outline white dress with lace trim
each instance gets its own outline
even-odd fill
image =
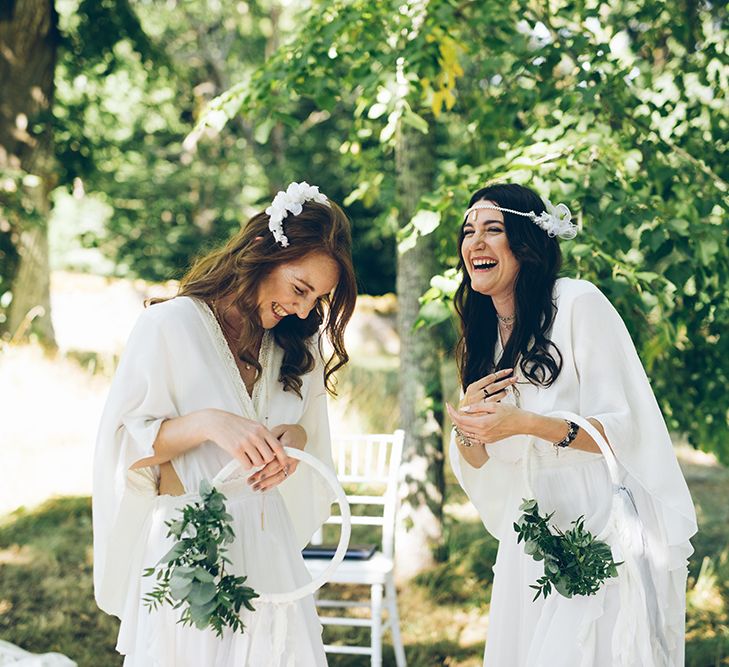
[[[564,278],[557,281],[555,292],[557,312],[550,336],[563,356],[562,372],[550,388],[535,387],[520,377],[516,385],[520,408],[544,415],[563,410],[601,422],[617,462],[621,482],[632,494],[642,526],[650,572],[646,573],[646,613],[642,614],[626,599],[625,592],[637,590],[623,582],[630,569],[618,567],[619,578],[611,579],[595,595],[565,598],[556,593],[533,602],[534,590],[529,587],[543,574],[543,565],[524,553],[513,528],[523,498],[535,495],[542,513],[554,513],[552,521],[565,530],[582,514],[587,528],[597,535],[607,526],[614,489],[602,455],[568,448],[557,451],[550,443],[527,436],[514,436],[486,446],[490,459],[478,470],[463,460],[452,437],[449,457],[457,478],[478,510],[486,529],[499,540],[491,599],[484,665],[488,667],[679,667],[683,666],[685,591],[688,557],[692,551],[689,540],[697,528],[690,494],[677,463],[665,425],[647,379],[622,320],[603,295],[589,282]],[[525,472],[531,470],[529,486]],[[528,453],[532,464],[525,466]]]
[[[211,441],[202,444],[171,462],[188,495],[157,497],[154,475],[147,470],[126,472],[132,462],[148,455],[162,419],[209,407],[226,410],[271,426],[283,423],[301,423],[308,435],[307,451],[332,466],[321,359],[313,371],[303,376],[302,397],[283,391],[278,376],[283,353],[266,333],[259,358],[263,371],[251,398],[246,390],[232,354],[210,309],[201,300],[179,297],[146,310],[133,333],[113,383],[99,435],[95,495],[95,546],[100,563],[95,564],[96,596],[101,608],[122,618],[117,648],[125,657],[125,667],[239,667],[318,667],[326,664],[319,622],[312,597],[284,606],[258,603],[255,612],[244,612],[245,633],[226,632],[221,640],[212,632],[178,624],[179,612],[166,607],[150,613],[141,599],[154,585],[154,579],[141,577],[142,568],[153,566],[172,545],[164,523],[193,498],[202,479],[212,479],[231,459]],[[332,493],[302,466],[284,485],[264,493],[252,491],[241,474],[222,485],[237,538],[229,547],[230,572],[248,577],[248,585],[263,592],[291,591],[310,580],[300,549],[327,516]],[[122,473],[126,479],[117,499],[103,487],[115,488]],[[126,558],[113,555],[120,549]]]

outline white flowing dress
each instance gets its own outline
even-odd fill
[[[207,305],[195,298],[179,297],[147,308],[135,326],[116,373],[101,422],[96,450],[93,503],[94,517],[94,574],[96,601],[103,610],[122,619],[116,650],[125,655],[125,667],[315,667],[327,665],[321,635],[322,630],[311,596],[286,605],[253,602],[256,611],[241,614],[246,627],[244,634],[228,631],[219,639],[213,631],[177,624],[180,611],[166,606],[150,613],[141,600],[154,586],[155,579],[141,576],[144,568],[154,566],[172,545],[165,523],[194,498],[202,479],[211,480],[232,458],[213,442],[206,442],[171,461],[187,493],[181,496],[157,495],[157,472],[152,468],[129,471],[131,464],[154,453],[152,446],[163,420],[205,408],[215,408],[255,419],[269,427],[284,423],[301,423],[308,435],[306,450],[333,468],[322,363],[315,345],[311,348],[317,360],[316,368],[302,377],[302,398],[284,390],[278,379],[283,353],[269,332],[264,338],[259,359],[264,371],[250,398],[218,323]],[[247,584],[264,593],[288,592],[310,581],[300,550],[329,514],[333,491],[308,467],[301,464],[294,475],[278,487],[265,492],[254,492],[240,475],[218,487],[226,496],[237,540],[228,546],[229,572],[248,577]]]
[[[584,514],[586,528],[597,535],[606,526],[614,490],[602,455],[568,448],[557,451],[551,443],[528,436],[515,436],[487,445],[488,461],[479,469],[469,466],[451,438],[450,457],[457,478],[476,507],[487,530],[499,540],[491,600],[484,665],[488,667],[681,667],[684,663],[685,588],[688,556],[693,552],[689,540],[696,531],[696,519],[688,488],[678,465],[663,418],[623,321],[604,295],[590,282],[563,278],[557,281],[554,295],[557,311],[550,336],[563,356],[562,372],[550,388],[535,387],[520,377],[515,392],[507,398],[525,409],[543,415],[566,410],[586,418],[595,417],[603,426],[618,463],[622,484],[630,490],[642,525],[643,543],[648,564],[636,605],[635,590],[628,585],[625,568],[618,567],[618,577],[609,579],[595,595],[568,599],[554,592],[546,599],[532,601],[535,591],[529,587],[543,574],[543,565],[525,554],[513,528],[522,499],[534,493],[542,514],[554,512],[553,523],[567,530],[573,520]]]

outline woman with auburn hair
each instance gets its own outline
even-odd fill
[[[457,477],[478,511],[487,530],[499,540],[492,591],[484,663],[485,667],[678,667],[683,665],[685,590],[691,536],[696,532],[695,512],[665,424],[636,351],[620,316],[599,289],[588,281],[558,277],[562,257],[557,237],[572,238],[578,232],[566,205],[553,206],[525,186],[500,183],[474,192],[465,213],[459,239],[461,282],[454,297],[462,333],[457,355],[463,399],[460,409],[448,408],[455,427],[449,456]],[[574,525],[580,516],[598,542],[592,542]]]
[[[101,421],[96,450],[94,480],[94,578],[96,599],[101,609],[122,619],[117,646],[126,667],[209,667],[279,665],[307,667],[326,664],[319,623],[311,596],[277,613],[269,605],[241,613],[246,632],[225,631],[222,636],[178,623],[180,611],[164,607],[150,612],[141,601],[154,582],[142,578],[143,569],[154,566],[171,546],[165,523],[181,509],[183,494],[195,494],[202,479],[212,480],[233,458],[249,476],[234,480],[226,504],[236,538],[227,548],[233,574],[247,576],[247,585],[265,593],[288,592],[310,580],[300,550],[328,516],[333,493],[312,470],[286,455],[283,446],[304,449],[332,467],[326,392],[333,393],[332,374],[348,361],[343,335],[356,301],[349,222],[340,208],[307,183],[292,183],[265,211],[257,214],[223,247],[200,259],[182,280],[176,298],[153,301],[138,320],[120,362]],[[324,360],[321,341],[326,335],[333,353]]]

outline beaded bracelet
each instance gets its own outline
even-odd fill
[[[577,436],[579,429],[579,425],[569,420],[564,420],[567,424],[569,429],[567,435],[560,441],[553,444],[556,449],[560,448],[564,448],[570,446]]]

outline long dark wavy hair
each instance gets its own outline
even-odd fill
[[[461,334],[456,353],[458,368],[463,389],[473,382],[497,370],[519,366],[525,378],[534,385],[549,387],[557,378],[562,368],[562,356],[556,345],[549,340],[548,335],[556,313],[553,291],[562,260],[559,242],[525,217],[503,211],[505,231],[509,246],[519,265],[514,288],[515,314],[516,318],[513,331],[498,362],[494,358],[498,327],[495,308],[491,296],[480,294],[472,289],[470,277],[465,267],[461,248],[464,238],[464,229],[462,224],[459,240],[459,267],[463,278],[454,296],[455,308],[460,320]],[[482,188],[472,195],[468,208],[480,200],[489,200],[504,208],[539,214],[546,209],[539,195],[528,188],[517,184],[497,184]]]
[[[307,344],[308,339],[317,334],[321,324],[334,352],[325,364],[325,381],[327,389],[331,394],[335,393],[331,375],[350,360],[344,345],[344,330],[353,313],[357,294],[351,251],[351,232],[349,220],[339,206],[330,201],[328,205],[307,201],[299,215],[288,215],[282,223],[289,242],[287,247],[279,246],[268,228],[269,216],[262,212],[255,215],[223,246],[198,259],[181,281],[177,295],[197,297],[209,303],[235,293],[235,304],[243,316],[242,328],[238,343],[238,355],[241,360],[256,367],[259,379],[262,368],[252,353],[262,331],[257,301],[258,285],[277,265],[298,260],[313,252],[325,252],[338,264],[339,276],[331,297],[319,300],[305,320],[293,315],[287,316],[273,328],[274,341],[285,351],[279,378],[285,389],[301,395],[302,375],[314,369],[315,360]]]

